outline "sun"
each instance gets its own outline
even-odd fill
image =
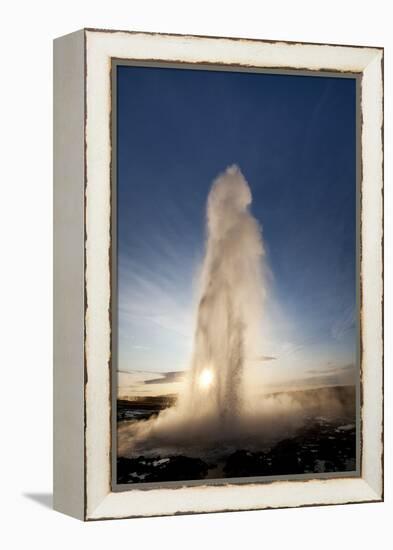
[[[214,375],[212,369],[208,368],[204,368],[200,374],[198,379],[198,383],[201,389],[208,389],[212,384],[214,379]]]

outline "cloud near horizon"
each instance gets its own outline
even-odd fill
[[[156,378],[147,380],[143,383],[148,385],[151,384],[162,384],[169,383],[178,382],[182,381],[183,377],[184,377],[185,371],[171,371],[167,372],[157,373],[161,375],[161,377],[160,378]]]

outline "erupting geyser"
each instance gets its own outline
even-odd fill
[[[260,226],[249,210],[252,198],[250,189],[239,168],[235,165],[230,167],[214,181],[207,200],[207,243],[202,267],[200,291],[196,316],[193,353],[185,387],[174,407],[162,411],[157,417],[132,425],[123,431],[120,446],[123,454],[161,449],[172,449],[178,452],[182,448],[217,446],[218,441],[227,442],[251,437],[261,433],[260,417],[253,418],[252,404],[247,387],[247,363],[257,357],[261,342],[261,314],[264,291],[263,270],[264,251]]]
[[[263,246],[259,224],[249,211],[252,198],[250,189],[238,166],[231,166],[214,181],[207,200],[207,243],[203,265],[201,290],[197,314],[193,356],[187,390],[179,399],[178,410],[188,409],[190,417],[209,416],[223,423],[235,420],[242,412],[245,396],[244,376],[247,359],[257,356],[255,337],[260,330],[261,306],[263,291],[262,266]]]

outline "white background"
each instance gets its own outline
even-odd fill
[[[240,548],[253,547],[318,549],[391,548],[393,510],[391,469],[392,451],[391,421],[392,301],[392,251],[385,247],[385,289],[386,487],[385,503],[285,510],[82,523],[50,510],[52,483],[52,326],[52,38],[85,27],[122,29],[385,46],[385,239],[391,247],[392,220],[391,160],[392,156],[392,33],[389,1],[300,0],[238,1],[145,1],[54,0],[50,2],[32,0],[2,4],[0,114],[1,143],[0,256],[1,387],[0,404],[1,433],[0,543],[3,548],[129,548]]]

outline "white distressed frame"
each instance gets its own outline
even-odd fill
[[[86,286],[85,335],[85,485],[84,520],[190,513],[379,501],[383,500],[383,328],[382,324],[383,276],[382,242],[383,236],[383,50],[379,48],[324,45],[139,33],[115,31],[84,30],[86,124],[85,129],[85,282]],[[134,488],[121,492],[111,492],[110,447],[111,443],[110,392],[110,191],[111,141],[110,137],[111,87],[111,58],[190,63],[209,63],[261,68],[278,68],[361,73],[361,109],[362,117],[361,138],[362,160],[361,199],[361,311],[362,337],[361,363],[362,379],[362,452],[361,477],[286,481],[216,486],[199,485],[194,487],[145,489]]]

